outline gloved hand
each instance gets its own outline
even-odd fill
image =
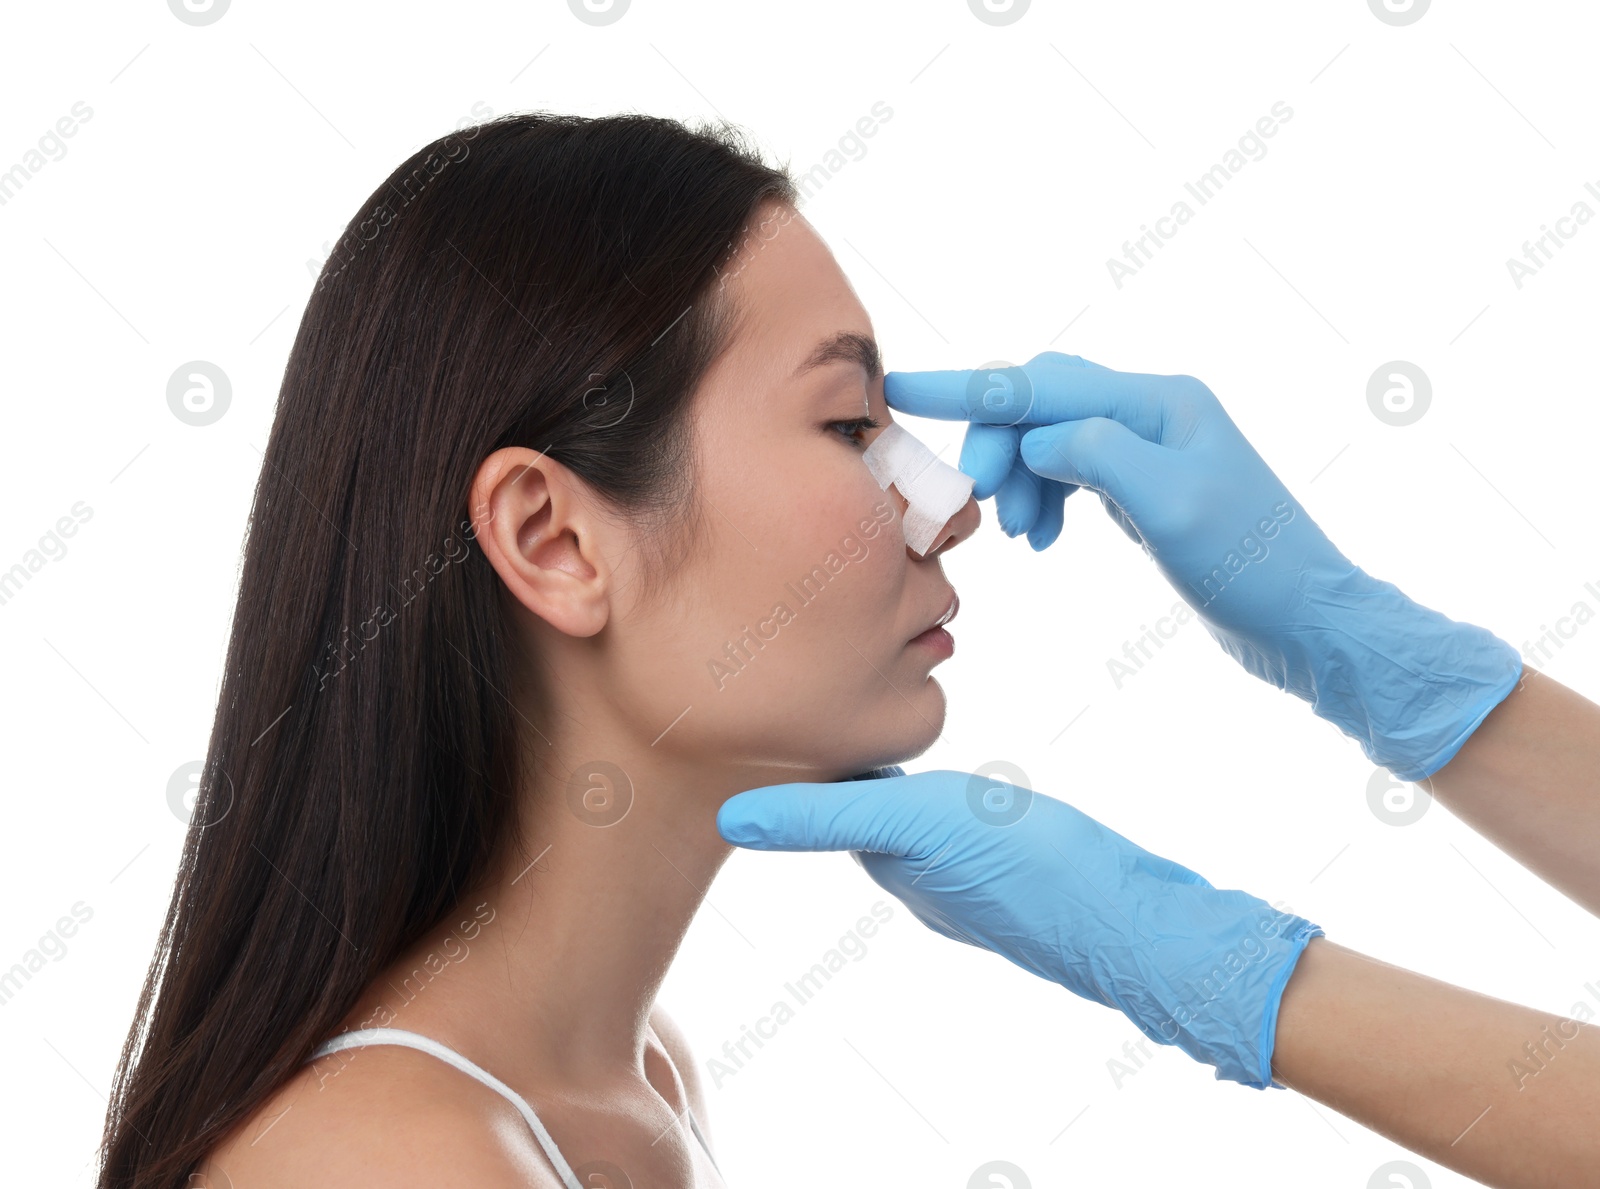
[[[885,400],[896,411],[933,418],[971,419],[959,463],[980,499],[995,494],[998,517],[1008,533],[1027,532],[1035,550],[1046,548],[1059,535],[1064,498],[1079,485],[1095,489],[1113,520],[1144,549],[1226,652],[1256,676],[1311,703],[1314,712],[1359,742],[1367,756],[1405,781],[1421,780],[1444,765],[1522,677],[1522,659],[1514,647],[1484,628],[1452,620],[1413,601],[1394,585],[1368,575],[1338,550],[1240,432],[1212,392],[1195,378],[1119,372],[1071,355],[1045,351],[1017,368],[887,373]]]
[[[724,803],[716,816],[719,832],[728,843],[764,850],[851,850],[872,879],[904,903],[920,921],[947,937],[984,948],[1085,998],[1121,1010],[1151,1041],[1176,1045],[1195,1059],[1215,1067],[1216,1076],[1260,1089],[1273,1085],[1270,1065],[1280,998],[1299,955],[1320,927],[1241,891],[1220,890],[1178,863],[1153,855],[1064,802],[997,779],[948,770],[906,776],[893,766],[842,783],[791,783],[741,792]]]

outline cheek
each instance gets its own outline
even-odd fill
[[[737,659],[749,648],[738,644],[746,628],[764,641],[757,656],[726,688],[743,685],[747,695],[815,692],[848,671],[866,669],[851,645],[871,655],[872,640],[894,622],[909,574],[896,490],[881,490],[857,452],[822,438],[799,449],[792,438],[774,443],[747,439],[744,448],[709,462],[702,472],[709,542],[684,597],[663,613],[654,641],[672,655],[658,672],[683,672],[693,684],[718,693],[711,674],[720,672],[729,642]]]
[[[798,450],[792,440],[751,445],[739,461],[723,470],[717,484],[726,503],[739,509],[740,516],[729,515],[756,548],[755,556],[785,557],[789,562],[819,562],[831,551],[849,559],[849,551],[870,556],[892,542],[903,551],[898,509],[904,505],[896,489],[881,490],[857,450],[822,436]],[[743,561],[753,560],[752,552],[746,544]],[[729,529],[729,522],[719,517],[722,529]]]
[[[906,696],[893,682],[904,680],[896,635],[905,627],[904,605],[913,571],[901,531],[898,492],[879,489],[865,465],[844,450],[798,451],[795,457],[770,456],[760,465],[723,469],[716,488],[705,487],[711,549],[697,564],[686,592],[671,608],[653,609],[639,671],[621,684],[644,689],[654,704],[641,708],[640,721],[667,723],[692,704],[675,737],[679,747],[706,748],[721,756],[780,757],[796,765],[858,747],[865,736],[881,745],[883,733],[900,731]]]
[[[823,483],[815,474],[805,478],[793,493],[781,518],[787,538],[778,553],[792,569],[809,570],[822,564],[842,578],[852,573],[855,580],[839,588],[851,591],[850,600],[872,600],[875,594],[892,598],[906,572],[905,547],[895,489],[881,490],[864,464],[847,456],[830,482]]]
[[[816,678],[817,663],[832,647],[852,656],[847,640],[865,648],[864,637],[894,611],[908,568],[893,492],[882,492],[859,459],[840,452],[806,468],[786,465],[767,472],[764,501],[748,532],[754,551],[742,541],[723,567],[730,599],[717,599],[726,613],[771,616],[781,604],[792,616],[782,627],[789,646],[781,650],[785,667],[794,666],[790,674],[811,684]]]
[[[841,476],[838,483],[821,488],[812,477],[805,498],[793,502],[784,518],[787,532],[782,542],[758,566],[763,581],[794,614],[786,630],[795,646],[786,658],[791,678],[811,689],[838,679],[840,667],[863,667],[854,649],[872,655],[873,641],[895,617],[910,570],[892,492],[881,491],[863,465],[858,475]]]

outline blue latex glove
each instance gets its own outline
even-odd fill
[[[893,766],[841,783],[775,785],[739,793],[724,803],[716,817],[720,834],[729,843],[764,850],[851,850],[872,879],[904,903],[917,918],[941,935],[989,950],[1081,996],[1121,1011],[1151,1040],[1172,1045],[1216,1069],[1216,1077],[1260,1089],[1273,1085],[1270,1066],[1280,999],[1300,953],[1321,928],[1241,891],[1218,890],[1195,872],[1144,850],[1071,806],[1001,780],[949,770],[905,776]]]
[[[1036,551],[1054,542],[1061,528],[1063,500],[1079,485],[1096,490],[1109,515],[1153,560],[1225,651],[1256,676],[1311,703],[1314,712],[1359,742],[1367,756],[1405,781],[1422,780],[1444,765],[1522,677],[1522,658],[1512,645],[1482,627],[1458,622],[1413,601],[1396,586],[1368,575],[1338,550],[1240,432],[1209,388],[1193,377],[1118,372],[1075,356],[1046,351],[1020,366],[1000,369],[887,373],[884,392],[890,408],[913,415],[970,421],[959,462],[979,499],[995,495],[998,518],[1011,536],[1025,531]]]

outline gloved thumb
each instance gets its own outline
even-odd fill
[[[724,841],[753,849],[780,851],[867,851],[905,856],[916,850],[922,842],[918,806],[927,802],[911,785],[933,774],[920,774],[838,783],[792,783],[767,786],[741,792],[726,800],[717,812],[717,827]]]
[[[974,478],[973,496],[980,501],[994,496],[1010,473],[1017,458],[1020,433],[1017,427],[991,425],[976,421],[967,424],[959,461],[959,470]]]
[[[1143,501],[1139,497],[1157,477],[1162,459],[1155,455],[1165,449],[1139,436],[1119,421],[1102,417],[1091,417],[1033,428],[1020,438],[1019,454],[1028,468],[1043,477],[1098,490],[1136,520]]]

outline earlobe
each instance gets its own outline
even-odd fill
[[[542,453],[509,446],[487,457],[478,470],[469,502],[479,545],[510,594],[525,608],[565,634],[591,637],[605,625],[609,615],[612,574],[601,553],[601,527],[581,482],[569,470]]]

